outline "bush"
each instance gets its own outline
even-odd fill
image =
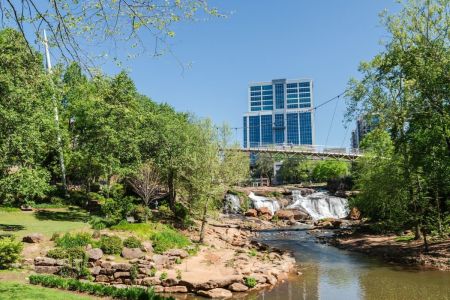
[[[117,236],[102,236],[99,242],[99,246],[105,254],[120,254],[122,250],[122,240]]]
[[[0,239],[0,269],[6,269],[10,267],[13,263],[17,262],[20,257],[23,248],[23,244],[20,242],[14,240],[14,237],[5,237]]]
[[[56,238],[55,242],[58,247],[65,248],[71,248],[87,246],[88,244],[92,244],[93,242],[91,235],[88,233],[77,233],[73,234],[67,233],[62,236]]]
[[[131,287],[121,288],[84,281],[71,278],[64,278],[53,275],[47,275],[35,274],[29,276],[30,284],[52,288],[56,288],[73,291],[76,291],[102,297],[109,297],[118,299],[137,300],[145,299],[148,300],[174,300],[174,298],[170,297],[169,298],[155,294],[151,288],[147,288]]]
[[[66,249],[67,257],[68,258],[73,260],[74,259],[83,259],[86,257],[86,253],[84,249],[81,247],[72,247],[74,248],[70,248]]]
[[[161,253],[174,248],[183,248],[191,244],[188,238],[175,230],[166,226],[164,228],[158,231],[151,233],[150,238],[153,242],[153,248],[156,253]]]
[[[21,204],[39,198],[43,198],[51,189],[49,184],[50,180],[50,174],[47,170],[39,168],[35,169],[22,167],[15,172],[8,174],[0,179],[0,199],[3,199],[4,204]]]
[[[113,223],[117,223],[121,220],[125,219],[133,211],[135,206],[133,203],[135,198],[131,197],[124,197],[120,198],[115,199],[111,198],[106,199],[104,204],[102,206],[101,210],[103,214],[106,218],[110,219],[115,222]]]
[[[57,259],[63,259],[68,258],[67,251],[66,253],[65,249],[60,248],[56,248],[48,251],[46,256],[50,258]]]
[[[255,278],[251,277],[245,277],[244,280],[245,285],[250,288],[252,288],[256,286],[257,282]]]
[[[128,248],[141,248],[142,246],[142,244],[140,240],[133,236],[130,236],[123,241],[123,245]]]
[[[133,210],[132,215],[138,223],[143,223],[147,221],[151,216],[151,212],[149,208],[145,206],[141,205],[136,205]]]
[[[162,281],[166,279],[168,276],[167,272],[162,272],[160,275],[159,279]]]

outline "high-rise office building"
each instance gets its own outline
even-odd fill
[[[362,116],[357,119],[356,123],[356,127],[352,132],[351,141],[351,145],[353,149],[358,149],[360,146],[361,142],[366,135],[371,131],[374,129],[378,122],[378,118],[376,117],[372,117],[370,118],[366,116]]]
[[[315,141],[314,134],[313,93],[313,87],[312,80],[307,79],[295,80],[277,79],[270,82],[262,82],[250,84],[248,92],[248,112],[244,114],[243,121],[244,134],[243,137],[243,144],[244,148],[272,145],[313,145]]]

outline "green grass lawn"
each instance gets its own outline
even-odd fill
[[[44,300],[80,300],[87,299],[85,300],[100,299],[98,298],[76,294],[74,293],[68,292],[27,284],[14,282],[0,281],[0,300],[18,299],[23,300],[37,300],[35,299]]]
[[[89,229],[90,227],[87,221],[87,214],[84,212],[79,210],[59,209],[49,209],[30,212],[14,211],[8,211],[0,210],[0,234],[13,234],[19,238],[20,238],[27,234],[35,232],[41,233],[49,237],[51,237],[53,233],[58,232],[60,233],[77,230]]]

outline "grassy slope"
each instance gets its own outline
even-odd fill
[[[86,220],[86,214],[79,211],[71,211],[64,209],[59,209],[57,210],[44,210],[32,212],[27,212],[17,211],[9,212],[0,210],[0,233],[12,233],[20,238],[27,234],[35,232],[41,233],[49,237],[56,232],[64,232],[87,229],[90,227]]]
[[[79,295],[74,293],[68,292],[26,284],[14,282],[10,282],[0,281],[0,300],[14,299],[27,300],[33,300],[37,299],[42,300],[70,300],[97,299],[92,297]]]

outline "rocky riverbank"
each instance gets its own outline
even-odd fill
[[[450,271],[450,239],[429,242],[429,251],[425,251],[422,240],[401,241],[397,235],[379,235],[359,233],[349,230],[338,230],[333,237],[319,237],[322,241],[341,249],[363,253],[372,256],[379,257],[388,262],[399,263],[399,264],[435,270]]]
[[[193,293],[204,297],[215,298],[227,298],[236,297],[246,292],[273,286],[287,279],[295,270],[295,260],[290,253],[276,249],[272,249],[253,240],[257,235],[257,230],[275,228],[273,223],[255,218],[247,218],[240,216],[223,216],[219,218],[220,222],[211,220],[206,230],[205,243],[200,246],[196,254],[190,255],[183,249],[173,249],[161,254],[153,253],[151,245],[146,245],[146,250],[123,248],[121,257],[106,255],[98,248],[87,248],[86,252],[88,256],[88,271],[92,279],[98,283],[118,286],[135,285],[146,287],[151,286],[158,293],[182,294]],[[57,274],[70,272],[71,266],[67,260],[61,259],[55,259],[43,256],[38,256],[27,260],[36,273]],[[191,230],[183,232],[195,241],[198,237],[198,223]],[[36,247],[41,243],[46,246],[48,242],[41,235],[39,239],[30,240],[28,245]],[[105,231],[100,233],[107,236],[109,231]]]

